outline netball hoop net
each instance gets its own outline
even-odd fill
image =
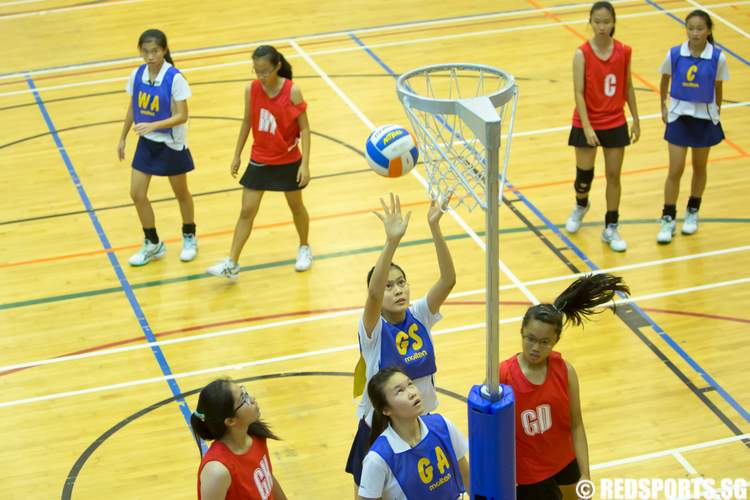
[[[434,199],[446,199],[453,193],[451,207],[465,206],[469,211],[479,206],[485,211],[486,231],[486,323],[487,355],[486,378],[483,385],[474,385],[469,394],[469,429],[472,499],[515,499],[515,477],[514,400],[510,386],[499,386],[499,206],[507,172],[512,134],[517,105],[518,91],[514,77],[501,69],[477,64],[451,63],[421,67],[402,74],[397,81],[397,93],[415,133],[425,169],[429,195]],[[504,122],[508,122],[504,147],[501,152],[501,133]]]

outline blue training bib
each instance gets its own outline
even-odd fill
[[[670,96],[680,100],[703,103],[710,103],[714,101],[715,83],[717,75],[719,58],[721,51],[714,46],[711,59],[705,59],[698,57],[680,55],[681,45],[671,48],[670,55],[672,70],[672,80],[670,90]]]
[[[434,348],[427,328],[413,316],[411,310],[407,308],[404,322],[394,325],[381,318],[382,325],[381,344],[380,367],[396,366],[403,369],[412,380],[434,374],[436,369]]]
[[[408,500],[456,500],[465,490],[448,429],[443,417],[437,414],[432,414],[419,417],[425,424],[429,431],[423,440],[413,448],[400,453],[394,452],[385,436],[379,436],[370,449],[381,456],[393,473]]]
[[[180,73],[174,66],[169,67],[166,71],[160,85],[156,86],[147,83],[143,83],[142,79],[143,73],[148,66],[144,64],[136,72],[133,88],[132,103],[134,123],[161,121],[172,116],[171,107],[171,103],[172,87],[175,76]],[[171,134],[171,128],[157,129],[156,132]]]

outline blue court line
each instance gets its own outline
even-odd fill
[[[36,102],[75,187],[92,223],[102,245],[105,250],[111,250],[112,248],[103,228],[94,210],[69,156],[60,138],[43,101],[31,76],[27,74],[26,81],[32,92]],[[114,252],[107,252],[107,256],[142,330],[145,337],[150,344],[157,341],[134,292],[125,275]],[[191,411],[182,396],[182,392],[177,383],[172,377],[172,371],[160,347],[156,345],[150,348],[157,361],[162,372],[167,379],[169,387],[189,428]]]
[[[655,8],[663,12],[668,16],[675,20],[679,23],[684,26],[685,24],[683,20],[673,14],[654,2],[653,0],[644,0],[646,4],[650,5]],[[750,61],[747,60],[721,43],[716,42],[715,45],[724,51],[730,54],[743,63],[749,67],[750,67]]]
[[[712,377],[683,349],[640,307],[634,303],[629,303],[632,307],[660,336],[676,352],[712,387],[748,422],[750,422],[750,413],[724,390],[713,377]],[[554,224],[519,191],[506,179],[508,187],[519,199],[529,209],[543,222],[545,226],[560,238],[567,247],[571,250],[593,271],[600,269],[588,256],[560,231],[558,227]],[[369,54],[386,72],[395,77],[396,73],[354,34],[350,32],[349,36]]]

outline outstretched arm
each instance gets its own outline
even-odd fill
[[[380,201],[383,208],[384,216],[377,212],[373,212],[383,223],[386,235],[386,243],[376,264],[369,283],[368,292],[363,314],[363,324],[368,337],[371,337],[373,330],[380,318],[383,297],[393,257],[400,241],[405,233],[410,218],[411,212],[402,217],[399,197],[390,193],[390,206],[386,205],[381,197]]]
[[[450,197],[439,205],[437,201],[433,200],[428,211],[428,222],[432,235],[436,251],[440,273],[440,277],[427,294],[427,303],[432,314],[437,314],[440,308],[445,301],[452,290],[456,282],[456,276],[455,269],[449,248],[440,228],[440,220],[450,201]]]

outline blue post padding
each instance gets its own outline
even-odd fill
[[[502,398],[494,403],[482,396],[481,385],[474,385],[468,396],[468,415],[471,500],[516,500],[515,473],[515,426],[514,421],[515,401],[511,386],[502,385]]]

